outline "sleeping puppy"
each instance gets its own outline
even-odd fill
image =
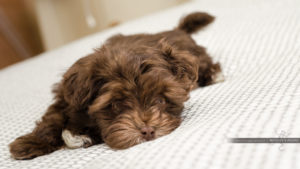
[[[206,13],[197,12],[189,15],[182,19],[177,28],[173,30],[154,34],[140,34],[127,36],[117,35],[108,39],[104,45],[93,53],[80,59],[68,69],[60,83],[56,85],[54,90],[55,101],[47,110],[45,114],[32,132],[18,138],[9,145],[12,157],[16,159],[29,159],[50,153],[63,147],[75,148],[86,147],[104,142],[113,149],[124,149],[168,134],[177,128],[181,122],[181,113],[184,107],[184,102],[188,100],[190,91],[195,88],[212,84],[222,80],[220,64],[214,64],[212,60],[203,47],[197,45],[190,35],[212,22],[215,18]]]

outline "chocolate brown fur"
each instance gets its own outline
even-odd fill
[[[76,134],[86,134],[92,139],[92,145],[104,142],[114,149],[124,149],[135,145],[170,133],[181,124],[181,113],[184,108],[183,104],[189,97],[189,92],[196,87],[212,84],[214,75],[221,71],[219,64],[214,64],[204,48],[196,44],[189,34],[212,22],[215,18],[205,13],[198,12],[189,15],[182,20],[177,29],[156,34],[140,34],[127,36],[117,35],[112,37],[100,48],[93,53],[80,59],[64,74],[61,82],[54,89],[55,101],[48,109],[46,113],[38,123],[32,133],[20,137],[10,144],[10,152],[15,159],[29,159],[50,153],[65,146],[61,136],[63,130],[67,129]]]

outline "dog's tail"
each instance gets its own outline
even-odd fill
[[[212,16],[207,13],[201,12],[195,12],[186,16],[181,20],[179,24],[178,29],[182,30],[189,34],[191,34],[201,29],[209,24],[214,21],[215,17]]]

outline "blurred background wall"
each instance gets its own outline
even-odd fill
[[[82,37],[117,25],[123,22],[157,11],[183,3],[189,0],[155,0],[0,0],[0,69],[9,65],[37,55],[43,52],[54,49]]]
[[[0,69],[8,65],[12,64],[30,57],[42,52],[44,51],[43,44],[39,32],[38,24],[36,19],[32,1],[18,0],[0,0]]]

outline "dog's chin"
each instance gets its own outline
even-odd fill
[[[128,131],[120,129],[120,130],[115,131],[106,135],[106,136],[104,139],[105,143],[110,147],[114,149],[125,149],[133,146],[144,142],[146,141],[141,135],[138,131]]]
[[[155,129],[154,137],[150,139],[145,139],[141,131],[141,127],[136,123],[133,123],[125,120],[123,121],[119,120],[115,123],[111,124],[107,129],[102,132],[105,143],[109,146],[114,149],[125,149],[136,145],[145,142],[150,141],[169,134],[173,131],[179,126],[181,122],[181,118],[165,118],[158,123],[158,121],[151,121],[153,122],[148,124]]]
[[[116,129],[116,131],[110,133],[106,135],[106,136],[104,139],[105,143],[110,147],[114,149],[126,149],[130,147],[134,146],[138,144],[153,140],[160,137],[164,136],[170,133],[178,127],[173,126],[172,128],[168,128],[168,130],[157,130],[155,135],[152,139],[148,140],[144,138],[140,132],[141,131],[135,130],[127,130],[119,129],[121,130]]]

